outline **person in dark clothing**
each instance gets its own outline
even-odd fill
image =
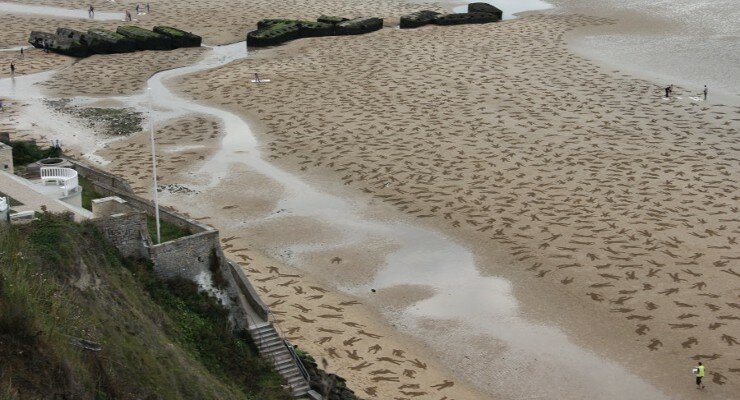
[[[13,62],[11,60],[10,66],[11,76],[14,76],[15,70],[15,66]]]

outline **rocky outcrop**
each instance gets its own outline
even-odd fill
[[[469,13],[447,14],[438,17],[432,22],[437,25],[455,25],[466,24],[487,23],[500,21],[500,19],[497,15],[489,13],[473,12],[467,12]]]
[[[89,43],[87,37],[87,33],[68,28],[63,28],[61,27],[56,29],[56,36],[80,42],[81,44],[88,45]]]
[[[256,47],[277,45],[297,38],[337,35],[359,35],[382,29],[384,19],[375,17],[365,17],[350,19],[344,17],[321,15],[316,22],[310,21],[278,19],[265,19],[258,22],[256,31],[247,32],[247,45]],[[424,10],[405,15],[400,18],[400,28],[405,29],[418,27],[429,24],[444,25],[452,25],[495,22],[501,20],[502,11],[488,3],[473,3],[469,5],[467,13],[441,15],[438,11]]]
[[[128,26],[122,26],[117,28],[116,32],[134,41],[138,50],[169,50],[173,49],[171,37],[141,28],[137,26],[130,25]]]
[[[202,38],[199,36],[173,27],[165,26],[154,26],[153,32],[169,37],[171,40],[171,44],[173,48],[190,47],[201,47]]]
[[[292,40],[302,38],[311,37],[330,36],[335,34],[335,28],[333,24],[311,21],[295,20],[267,19],[258,22],[258,30],[247,33],[247,45],[257,47],[270,46],[280,44]]]
[[[487,13],[496,15],[499,18],[497,19],[501,21],[503,12],[499,9],[491,4],[477,2],[479,3],[470,3],[468,6],[468,13]]]
[[[382,29],[384,19],[375,17],[361,17],[336,24],[336,35],[356,35],[368,33]]]
[[[135,26],[122,26],[115,32],[99,28],[94,28],[84,32],[62,27],[58,28],[55,34],[36,31],[31,32],[29,43],[38,48],[45,48],[52,52],[75,57],[84,57],[95,54],[125,53],[140,50],[169,50],[182,47],[199,47],[201,43],[201,37],[176,28],[164,26],[158,26],[151,31]]]
[[[282,20],[284,21],[268,20],[269,21],[262,24],[263,28],[247,33],[247,46],[261,47],[275,45],[299,38],[299,34],[300,28],[296,21]]]
[[[85,57],[89,55],[89,50],[86,44],[81,43],[80,41],[49,33],[36,31],[32,31],[29,38],[29,43],[35,47],[44,49],[64,55],[75,57]]]
[[[333,16],[321,15],[318,19],[317,17],[317,22],[325,23],[335,25],[342,22],[350,20],[347,18],[337,16]]]
[[[94,28],[89,30],[87,36],[90,41],[88,45],[93,53],[98,54],[103,54],[124,53],[136,51],[136,43],[131,39],[112,31],[100,28]]]
[[[403,29],[415,28],[432,23],[434,19],[441,15],[440,13],[433,11],[426,10],[422,10],[409,14],[401,16],[400,21],[400,28]]]
[[[335,34],[335,25],[321,22],[303,21],[299,24],[300,30],[300,37],[314,37],[331,36]]]
[[[298,355],[306,369],[309,375],[309,379],[311,388],[322,396],[325,400],[359,400],[355,393],[346,386],[346,380],[340,376],[329,373],[321,369],[310,355],[298,351]]]

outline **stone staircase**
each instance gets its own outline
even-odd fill
[[[285,379],[290,388],[291,393],[295,398],[308,395],[311,389],[308,382],[302,373],[286,344],[276,330],[272,323],[268,322],[263,322],[249,327],[249,332],[259,350],[262,357],[271,361],[279,374]]]

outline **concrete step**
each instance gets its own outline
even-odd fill
[[[284,342],[282,338],[275,336],[276,337],[264,338],[259,340],[255,340],[255,344],[261,349],[273,347],[276,345],[280,345],[283,346]]]
[[[249,331],[262,356],[271,361],[276,370],[286,382],[290,385],[292,394],[295,397],[306,395],[310,390],[309,384],[302,374],[286,345],[284,341],[272,324],[266,323],[261,325],[251,327]]]
[[[309,385],[306,382],[305,384],[296,386],[291,386],[291,394],[295,397],[301,396],[305,395],[311,390]]]

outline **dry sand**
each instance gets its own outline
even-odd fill
[[[185,66],[197,62],[208,49],[202,48],[183,48],[170,51],[144,51],[131,53],[107,55],[96,55],[78,61],[74,67],[65,69],[54,75],[51,80],[43,84],[50,96],[59,97],[90,96],[128,95],[140,92],[146,87],[146,81],[157,71]]]
[[[73,60],[71,58],[55,54],[48,54],[40,50],[32,48],[26,48],[23,55],[20,54],[20,50],[14,51],[0,51],[0,66],[3,66],[0,70],[0,79],[9,77],[11,76],[10,67],[11,61],[16,66],[15,75],[19,76],[41,72],[63,67],[72,64]]]
[[[676,89],[681,99],[663,100],[659,85],[605,69],[571,54],[562,39],[571,29],[612,22],[585,16],[544,14],[491,25],[400,30],[386,29],[366,36],[308,39],[256,53],[254,57],[182,79],[177,85],[183,93],[249,117],[272,159],[322,188],[377,205],[381,218],[412,220],[443,231],[473,249],[481,272],[510,279],[525,316],[565,328],[574,342],[621,363],[674,398],[688,398],[694,394],[689,369],[697,359],[708,364],[710,389],[703,397],[726,398],[740,389],[740,304],[738,156],[738,108],[690,100],[680,87]],[[342,375],[359,395],[380,399],[427,398],[432,399],[517,398],[534,390],[559,398],[568,388],[552,387],[522,359],[495,360],[501,345],[485,337],[471,349],[489,349],[487,365],[456,359],[443,349],[433,352],[398,332],[419,333],[387,322],[390,315],[431,294],[419,287],[395,287],[363,298],[360,305],[337,289],[367,282],[393,244],[373,243],[366,248],[317,250],[314,255],[297,258],[281,254],[275,243],[330,237],[338,233],[321,230],[321,221],[249,224],[251,220],[272,212],[282,190],[269,180],[235,165],[226,181],[207,191],[197,190],[206,181],[198,166],[219,148],[218,121],[194,115],[158,128],[165,202],[220,229],[227,252],[240,261],[272,307],[286,335]],[[144,133],[109,145],[100,155],[113,161],[106,167],[127,178],[143,194],[150,185],[143,174],[150,162]],[[96,56],[75,65],[75,73],[90,77],[87,83],[54,88],[61,94],[112,94],[135,92],[144,82],[110,84],[100,79],[110,58]],[[234,6],[245,20],[281,15],[303,17],[330,11],[338,2],[321,2],[299,7],[281,2],[259,2],[254,7]],[[345,13],[397,15],[408,8],[388,2],[369,5],[349,1]],[[215,29],[233,18],[195,20],[191,26],[213,24],[212,42],[243,37],[244,28]],[[148,72],[127,74],[129,81],[175,65],[177,60],[166,56],[136,60]],[[429,337],[456,328],[428,321]],[[266,85],[246,85],[255,70],[273,82]],[[116,62],[111,70],[126,73],[125,62]],[[179,2],[184,13],[199,2]],[[476,378],[475,368],[496,379]]]

